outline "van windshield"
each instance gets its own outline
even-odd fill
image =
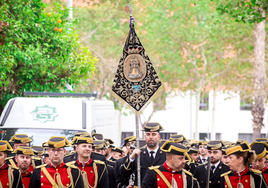
[[[74,136],[76,132],[83,132],[80,130],[73,130],[55,129],[41,129],[23,128],[19,128],[15,129],[1,129],[0,138],[0,140],[5,140],[9,141],[13,136],[15,134],[26,134],[31,138],[33,142],[29,145],[42,146],[42,143],[47,142],[51,136],[65,136],[70,142]]]

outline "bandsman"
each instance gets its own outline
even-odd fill
[[[97,160],[92,160],[90,157],[92,150],[93,138],[87,137],[74,137],[72,144],[76,144],[76,150],[78,154],[78,160],[75,162],[71,162],[81,170],[83,179],[84,181],[85,188],[97,187],[100,188],[105,188],[109,187],[109,183],[107,170],[105,162]]]
[[[208,152],[206,148],[206,146],[208,142],[208,141],[201,140],[203,141],[199,141],[199,153],[200,153],[197,163],[199,164],[203,164],[207,161],[208,157]]]
[[[159,131],[163,130],[163,127],[158,123],[148,123],[144,126],[143,130],[145,133],[146,147],[140,150],[141,149],[135,149],[129,157],[127,161],[119,168],[119,172],[121,176],[126,177],[130,176],[133,173],[135,173],[135,181],[134,185],[137,186],[138,182],[137,169],[137,161],[136,159],[139,154],[140,156],[140,164],[141,168],[140,173],[140,182],[142,182],[148,168],[148,167],[153,166],[159,165],[164,163],[166,159],[166,155],[161,151],[159,147],[160,135]]]
[[[5,162],[5,161],[7,157],[7,152],[9,151],[13,151],[12,147],[10,145],[7,141],[3,140],[1,141],[0,142],[0,187],[3,188],[23,188],[21,173],[20,173],[18,168],[15,166],[7,165]]]
[[[64,187],[79,188],[84,188],[84,183],[82,178],[81,171],[75,165],[71,164],[65,164],[63,161],[64,155],[66,154],[66,150],[64,147],[70,146],[70,144],[66,138],[60,136],[56,136],[50,138],[47,143],[48,149],[49,158],[51,163],[38,166],[33,173],[30,181],[29,188],[54,187],[58,187],[60,188]]]
[[[250,148],[250,147],[246,141],[241,141],[240,144],[235,145],[230,147],[226,149],[226,154],[230,157],[227,159],[231,171],[226,172],[221,175],[221,188],[232,188],[230,187],[236,188],[240,187],[247,188],[253,188],[251,187],[260,188],[266,188],[265,182],[261,173],[261,171],[254,169],[250,169],[249,166],[256,158],[256,154]]]
[[[182,187],[193,188],[197,188],[198,184],[194,178],[193,178],[191,173],[183,169],[186,162],[185,158],[187,153],[187,148],[182,145],[175,143],[172,141],[166,141],[161,148],[162,151],[166,153],[166,160],[163,165],[158,166],[154,166],[150,167],[145,176],[142,183],[142,188],[159,188],[157,187],[166,188],[171,188],[169,187],[178,188]]]
[[[29,147],[29,146],[32,141],[28,136],[27,134],[16,134],[8,141],[11,143],[13,143],[13,151],[14,151],[18,148],[16,147],[22,146]],[[14,156],[13,156],[6,158],[6,163],[9,165],[13,165],[11,166],[15,167],[17,166],[16,161]]]
[[[230,171],[229,167],[226,165],[220,160],[222,155],[222,151],[221,150],[224,144],[220,141],[209,141],[207,144],[206,149],[208,150],[208,154],[211,159],[211,167],[209,181],[210,182],[207,182],[208,178],[208,167],[207,162],[203,163],[203,164],[198,166],[195,171],[194,176],[197,180],[198,181],[201,188],[205,188],[207,184],[208,183],[210,188],[218,188],[220,187],[221,175],[222,174],[227,172]]]
[[[112,147],[111,154],[113,158],[114,160],[115,158],[115,161],[118,159],[123,157],[123,150],[122,149],[118,147],[114,147],[113,149]]]
[[[22,182],[24,186],[24,188],[28,188],[29,186],[30,179],[32,175],[34,168],[33,170],[32,161],[32,156],[34,156],[35,155],[32,148],[24,146],[20,146],[13,152],[16,153],[15,159],[17,163],[17,165],[20,171],[22,178]]]
[[[265,164],[267,152],[268,152],[268,144],[265,142],[261,142],[255,141],[250,144],[251,148],[251,150],[255,151],[256,155],[256,159],[252,162],[253,169],[260,170],[262,173],[266,183],[267,186],[268,184],[268,170]]]
[[[128,176],[125,176],[121,175],[119,170],[123,164],[124,166],[124,164],[129,161],[129,156],[133,151],[133,147],[132,147],[136,141],[136,136],[131,136],[124,139],[124,141],[123,148],[125,149],[124,154],[125,152],[125,156],[117,160],[116,159],[116,164],[114,168],[114,172],[116,180],[117,187],[122,188],[120,187],[125,187],[129,186],[129,182],[132,181],[133,181],[131,177],[132,177],[132,174],[128,174]]]
[[[67,163],[73,161],[77,161],[78,157],[78,154],[75,150],[73,153],[69,155],[64,157],[64,162]],[[94,160],[100,160],[105,162],[106,160],[105,156],[104,155],[93,152],[91,154],[91,159]],[[89,137],[91,138],[90,134],[87,132],[77,132],[76,134],[75,132],[75,137]],[[77,145],[73,146],[76,147],[76,146]]]

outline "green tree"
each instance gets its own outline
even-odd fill
[[[263,119],[265,108],[265,102],[267,93],[266,92],[266,73],[265,50],[265,41],[266,37],[265,24],[265,19],[267,18],[266,14],[268,9],[268,4],[266,0],[253,0],[249,1],[237,0],[230,1],[226,1],[223,3],[218,2],[218,6],[217,10],[222,14],[226,13],[230,15],[236,22],[249,23],[254,23],[254,47],[254,90],[253,95],[254,101],[252,110],[253,120],[253,140],[261,137],[261,130],[264,125],[263,123]]]
[[[0,21],[3,21],[0,25],[0,57],[1,61],[0,68],[1,75],[0,82],[0,113],[4,106],[9,99],[17,96],[21,96],[24,90],[29,91],[59,91],[66,88],[66,84],[76,85],[83,79],[89,78],[93,72],[95,68],[96,59],[88,48],[81,45],[80,39],[77,31],[73,29],[77,21],[70,22],[68,19],[68,10],[63,6],[59,4],[54,4],[51,8],[47,9],[47,7],[42,0],[12,0],[8,1],[0,0]]]

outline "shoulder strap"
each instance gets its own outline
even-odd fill
[[[167,187],[171,187],[171,184],[170,183],[164,175],[159,169],[156,168],[154,169],[159,176],[160,176],[167,186]]]
[[[186,176],[184,171],[182,171],[183,187],[183,188],[187,188],[187,183]]]
[[[49,173],[45,167],[41,167],[41,169],[45,175],[46,177],[49,181],[53,187],[54,188],[59,188],[55,181],[54,180]]]
[[[224,175],[224,178],[226,183],[228,187],[229,188],[234,188],[232,186],[228,175]]]
[[[15,163],[12,158],[10,159],[9,160],[9,161],[11,165],[13,168],[17,168],[17,167]]]
[[[250,186],[251,188],[255,188],[255,184],[254,179],[251,173],[250,175]],[[260,185],[262,182],[261,180]]]

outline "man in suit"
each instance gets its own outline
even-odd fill
[[[227,172],[231,169],[220,160],[222,155],[222,151],[221,151],[223,144],[221,141],[210,141],[209,143],[208,141],[207,147],[208,153],[211,158],[211,167],[210,176],[209,187],[212,188],[216,188],[220,187],[221,175],[222,174]],[[205,188],[207,183],[207,178],[208,174],[207,167],[207,162],[197,167],[195,172],[194,176],[197,180],[199,182],[200,188]]]
[[[140,173],[141,177],[140,182],[142,182],[148,168],[149,167],[163,164],[166,160],[166,156],[164,152],[161,151],[159,147],[160,135],[159,131],[163,130],[163,128],[160,124],[156,123],[148,123],[144,126],[143,131],[145,131],[145,135],[146,147],[141,150],[139,149],[135,149],[129,157],[129,161],[128,159],[119,169],[121,176],[127,176],[132,173],[135,172],[135,181],[134,185],[138,185],[137,176],[137,156],[141,155],[140,156]]]

